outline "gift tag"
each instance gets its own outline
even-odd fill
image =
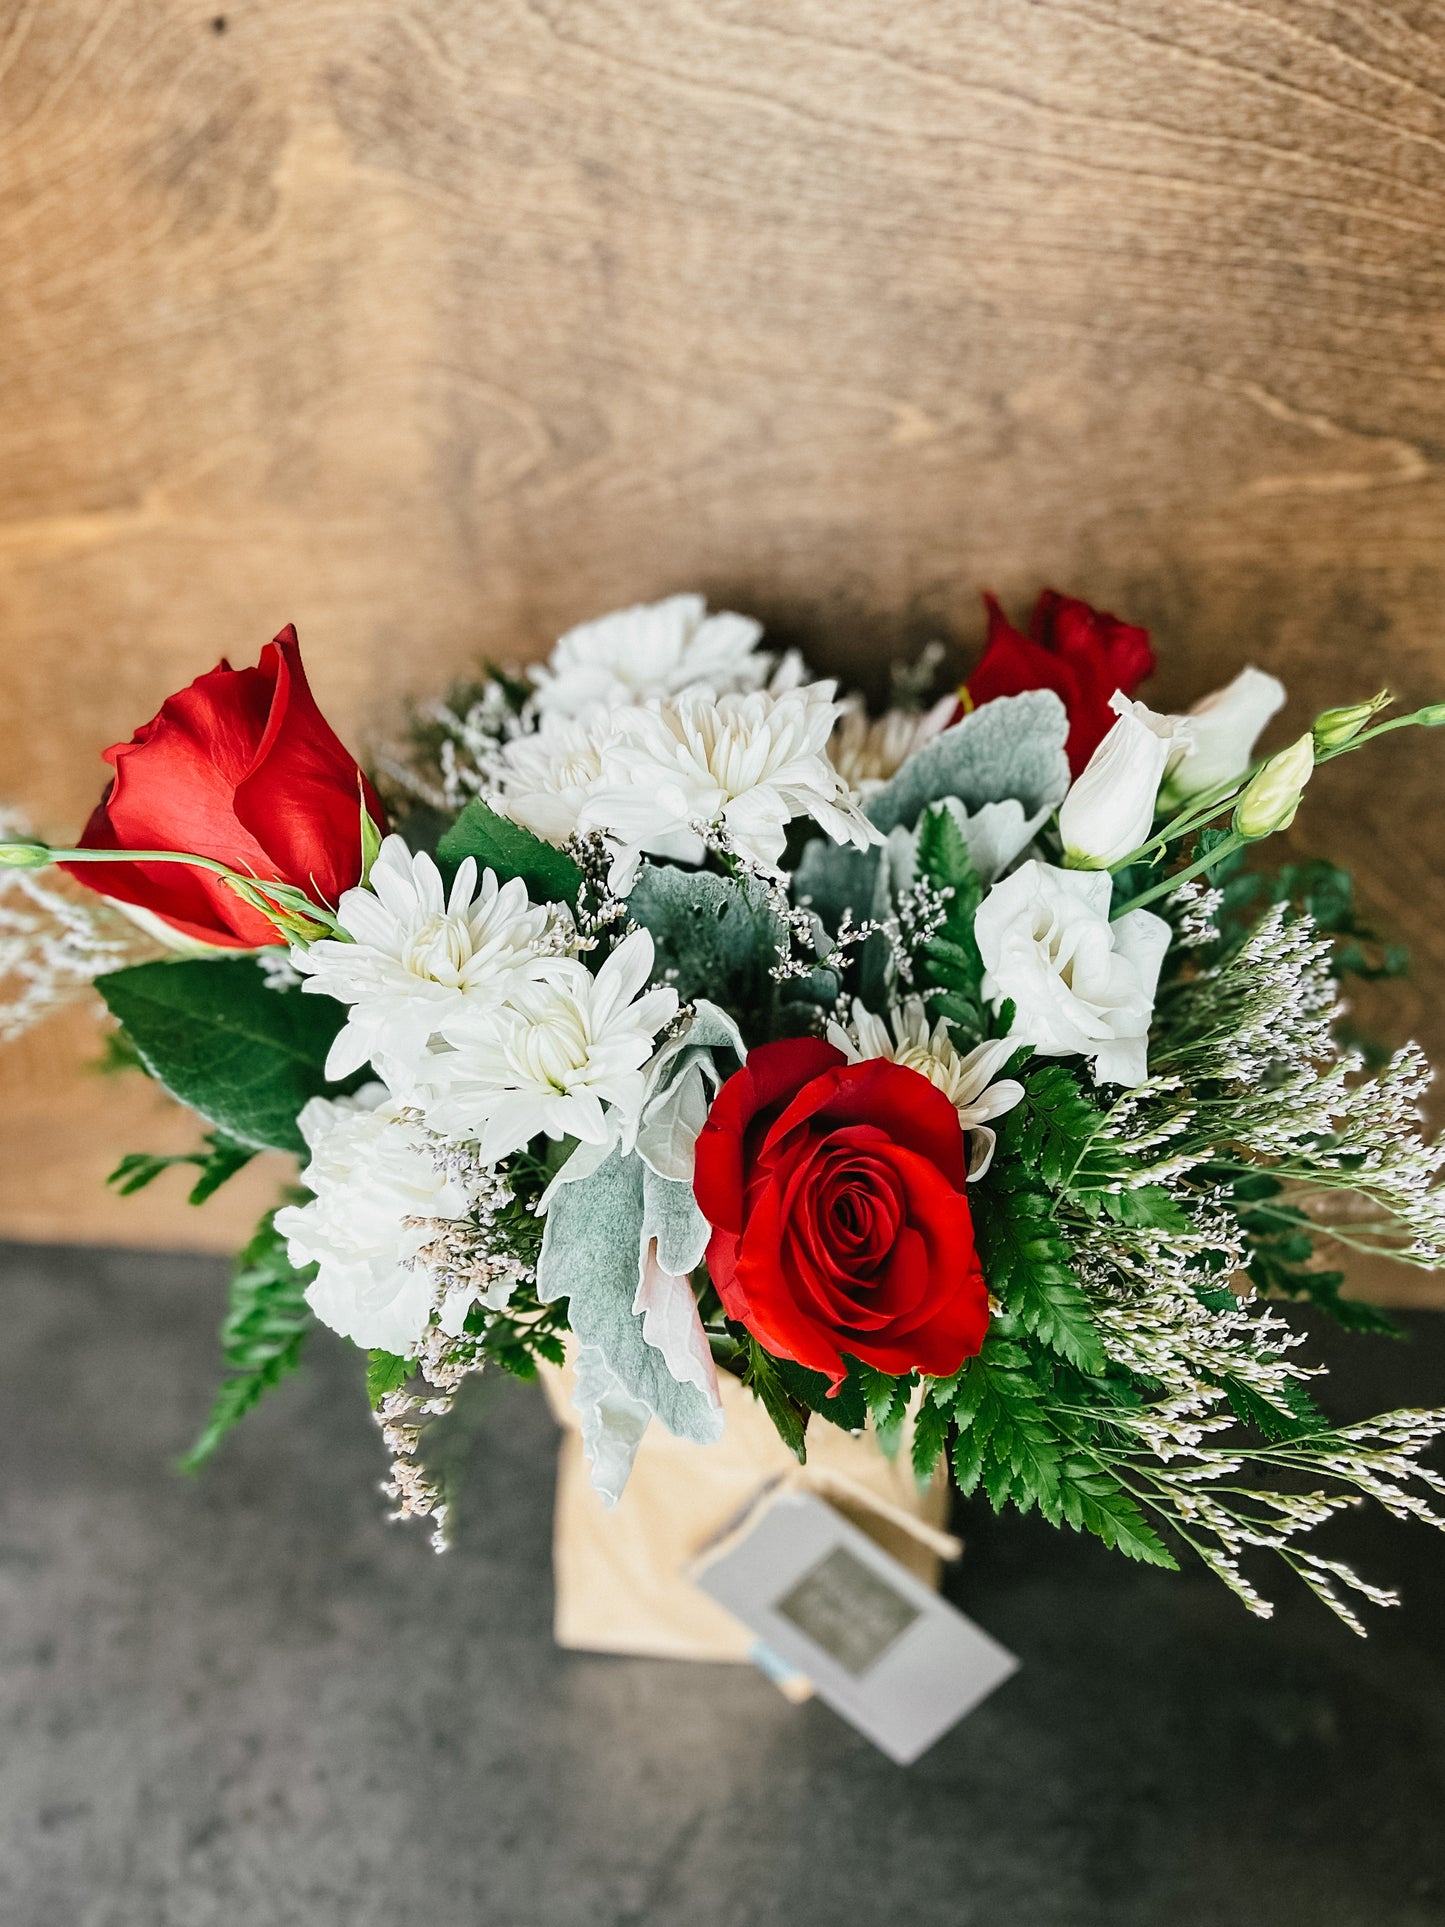
[[[1018,1660],[964,1615],[923,1584],[827,1503],[802,1491],[786,1488],[763,1500],[717,1549],[705,1552],[691,1569],[694,1582],[758,1635],[757,1661],[770,1678],[807,1679],[825,1702],[900,1765],[912,1762],[1018,1668]]]

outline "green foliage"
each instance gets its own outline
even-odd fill
[[[1106,1546],[1138,1562],[1177,1571],[1178,1564],[1144,1516],[1138,1504],[1104,1465],[1085,1456],[1068,1455],[1060,1465],[1057,1492],[1044,1495],[1039,1502],[1042,1515],[1053,1525],[1065,1524],[1099,1538]]]
[[[769,974],[787,947],[786,936],[761,883],[645,863],[627,903],[632,916],[655,939],[657,979],[671,983],[684,1003],[703,997],[727,1010],[735,1018],[753,1020],[749,1034],[767,1033],[779,990]]]
[[[947,806],[935,805],[924,811],[918,826],[917,858],[919,873],[936,889],[950,891],[944,923],[925,948],[916,965],[921,986],[930,993],[927,1004],[970,1037],[981,1036],[989,1026],[981,995],[983,965],[974,934],[974,919],[984,891],[957,820]]]
[[[323,1069],[329,1046],[345,1020],[344,1008],[329,997],[268,988],[252,958],[185,959],[147,963],[97,977],[95,986],[128,1035],[145,1070],[173,1096],[198,1113],[234,1143],[254,1149],[276,1148],[303,1156],[306,1148],[296,1121],[308,1099],[338,1088],[327,1084]]]
[[[783,1443],[801,1465],[806,1462],[805,1434],[807,1413],[791,1396],[779,1371],[778,1364],[749,1334],[747,1362],[742,1380],[760,1400],[778,1432]]]
[[[127,1154],[106,1180],[123,1196],[132,1195],[151,1183],[165,1170],[178,1165],[193,1165],[200,1171],[188,1195],[188,1201],[192,1206],[202,1204],[256,1155],[254,1147],[240,1144],[218,1131],[205,1134],[204,1149],[188,1153],[168,1155],[141,1153]]]
[[[915,1423],[911,1452],[914,1474],[921,1487],[928,1484],[946,1447],[951,1426],[951,1416],[946,1406],[939,1406],[930,1396],[920,1406]]]
[[[863,1369],[851,1361],[848,1374],[834,1396],[830,1392],[830,1379],[824,1374],[812,1371],[791,1361],[772,1358],[771,1363],[786,1392],[793,1403],[850,1432],[860,1431],[866,1423],[868,1412],[861,1375]]]
[[[114,1025],[103,1032],[99,1057],[94,1062],[92,1068],[102,1075],[112,1076],[131,1071],[139,1071],[145,1074],[145,1067],[131,1039],[121,1026]]]
[[[865,804],[867,816],[885,833],[898,826],[912,828],[928,805],[946,796],[956,796],[971,813],[989,803],[1012,799],[1021,801],[1026,815],[1054,808],[1068,791],[1070,775],[1064,748],[1068,720],[1060,700],[1049,691],[1033,691],[984,704],[909,757],[895,776]]]
[[[366,1388],[368,1400],[373,1411],[378,1409],[385,1398],[402,1387],[413,1370],[411,1362],[406,1358],[381,1350],[372,1350],[367,1353],[366,1374]]]
[[[1283,1186],[1264,1169],[1232,1174],[1227,1167],[1211,1173],[1231,1183],[1236,1215],[1250,1249],[1246,1272],[1260,1294],[1312,1302],[1348,1330],[1402,1338],[1402,1328],[1382,1309],[1365,1301],[1342,1296],[1347,1274],[1340,1270],[1314,1266],[1314,1244],[1320,1228],[1299,1208],[1280,1203]]]
[[[953,1457],[956,1479],[965,1497],[981,1484],[995,1511],[1012,1501],[1022,1513],[1058,1496],[1062,1441],[1043,1410],[1039,1384],[1026,1349],[995,1325],[978,1357],[968,1363],[958,1378],[949,1409],[958,1428]]]
[[[1284,865],[1274,874],[1244,870],[1239,860],[1224,867],[1223,925],[1228,943],[1238,943],[1266,907],[1285,902],[1306,913],[1321,931],[1336,939],[1334,966],[1337,976],[1351,975],[1369,981],[1400,978],[1408,973],[1409,951],[1402,945],[1385,942],[1357,913],[1351,872],[1319,857],[1299,864]]]
[[[974,1231],[981,1264],[991,1290],[1041,1343],[1086,1372],[1103,1372],[1105,1360],[1087,1297],[1074,1277],[1069,1246],[1059,1225],[1052,1197],[1033,1178],[1029,1166],[1017,1156],[997,1157],[973,1204]]]
[[[240,1255],[229,1286],[228,1307],[220,1332],[225,1374],[204,1429],[181,1463],[182,1470],[195,1472],[214,1451],[224,1436],[259,1403],[262,1397],[297,1366],[303,1344],[314,1320],[303,1294],[316,1273],[314,1266],[298,1270],[290,1263],[285,1239],[276,1231],[273,1212],[267,1214]]]
[[[1328,1422],[1317,1410],[1302,1384],[1295,1380],[1285,1380],[1281,1387],[1282,1406],[1265,1397],[1247,1383],[1234,1375],[1225,1375],[1220,1382],[1236,1418],[1243,1424],[1253,1426],[1272,1442],[1295,1440],[1328,1429]]]
[[[569,855],[492,810],[481,798],[472,798],[440,840],[437,857],[443,868],[453,872],[467,856],[474,857],[480,869],[492,869],[501,882],[520,877],[534,903],[565,902],[575,905],[582,882],[582,871]]]

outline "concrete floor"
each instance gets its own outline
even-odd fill
[[[382,1522],[379,1445],[360,1398],[354,1353],[318,1341],[308,1370],[245,1426],[200,1483],[174,1477],[168,1461],[193,1435],[210,1392],[223,1268],[211,1259],[13,1247],[0,1254],[6,1456],[0,1562],[0,1919],[4,1927],[727,1927],[1242,1927],[1420,1927],[1445,1920],[1445,1540],[1361,1518],[1340,1533],[1378,1575],[1403,1581],[1409,1601],[1362,1643],[1296,1596],[1267,1627],[1250,1620],[1210,1579],[1148,1574],[1035,1522],[963,1517],[971,1551],[950,1586],[957,1601],[1022,1657],[1023,1672],[910,1771],[896,1770],[817,1705],[795,1711],[751,1671],[561,1655],[550,1645],[549,1514],[553,1433],[539,1396],[507,1385],[483,1422],[458,1550],[436,1559],[421,1534]],[[1445,1321],[1423,1315],[1411,1347],[1339,1342],[1339,1409],[1439,1400],[1445,1380]]]

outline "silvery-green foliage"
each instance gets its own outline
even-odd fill
[[[585,1177],[555,1186],[550,1199],[537,1271],[537,1294],[544,1303],[567,1296],[572,1329],[581,1345],[595,1347],[626,1394],[647,1406],[674,1435],[711,1443],[721,1436],[722,1418],[695,1385],[680,1383],[670,1374],[661,1353],[646,1342],[639,1313],[633,1311],[648,1245],[652,1238],[667,1239],[669,1256],[684,1254],[696,1246],[700,1218],[689,1186],[658,1177],[638,1155],[614,1146],[602,1163]]]
[[[748,1012],[770,1005],[776,988],[770,973],[779,956],[787,956],[787,936],[763,884],[751,876],[740,879],[645,862],[628,897],[628,910],[636,922],[652,934],[656,953],[655,980],[673,986],[684,1003],[707,997],[730,1010]]]
[[[658,1177],[691,1183],[694,1148],[712,1100],[725,1078],[714,1053],[728,1052],[735,1061],[728,1070],[742,1066],[747,1048],[734,1021],[713,1003],[699,997],[686,1024],[662,1044],[648,1069],[648,1093],[644,1100],[636,1142],[637,1153]]]
[[[866,815],[885,834],[898,826],[912,828],[927,805],[946,796],[956,796],[971,814],[990,804],[1015,799],[1029,816],[1045,816],[1061,803],[1070,781],[1066,752],[1067,718],[1063,703],[1050,691],[1034,691],[988,703],[949,728],[908,759],[893,779],[866,802]]]

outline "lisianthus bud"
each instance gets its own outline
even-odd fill
[[[1255,841],[1289,826],[1296,813],[1302,792],[1314,769],[1314,747],[1312,734],[1308,732],[1293,744],[1269,759],[1245,788],[1234,811],[1233,826],[1243,836]]]
[[[1431,727],[1445,725],[1445,702],[1426,706],[1415,713],[1413,720],[1422,726]]]
[[[14,869],[37,869],[45,867],[52,862],[52,852],[46,845],[36,842],[16,841],[0,843],[0,867]]]
[[[1158,715],[1117,692],[1110,701],[1118,718],[1068,793],[1058,815],[1065,848],[1065,864],[1072,869],[1105,869],[1120,861],[1146,841],[1152,828],[1159,789],[1171,756],[1180,749],[1188,726],[1179,718]]]
[[[1227,685],[1202,698],[1190,711],[1195,745],[1172,772],[1166,787],[1165,803],[1171,807],[1203,791],[1234,782],[1247,772],[1258,736],[1285,701],[1286,691],[1278,678],[1247,666]]]
[[[1382,690],[1374,698],[1362,703],[1328,710],[1316,718],[1312,732],[1316,754],[1341,747],[1354,739],[1378,712],[1393,700],[1388,690]]]

